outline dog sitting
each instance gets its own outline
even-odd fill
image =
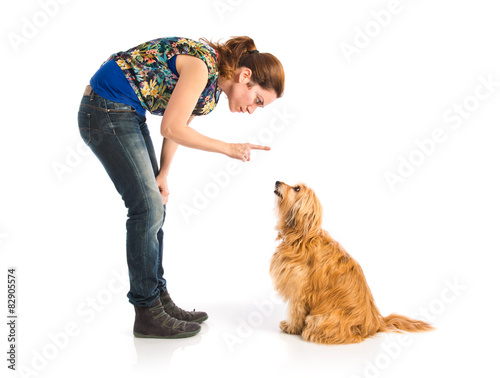
[[[383,318],[379,312],[360,266],[322,227],[322,207],[313,190],[302,184],[292,187],[278,181],[275,186],[278,236],[279,244],[271,260],[270,273],[276,291],[288,304],[288,320],[280,322],[280,328],[284,333],[301,335],[304,340],[325,344],[343,344],[358,343],[380,332],[421,332],[433,329],[428,323],[393,314]]]

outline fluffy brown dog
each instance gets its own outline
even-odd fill
[[[322,229],[322,207],[313,190],[302,184],[293,187],[276,181],[275,192],[277,199],[277,227],[279,244],[272,258],[270,272],[276,291],[288,304],[288,320],[280,322],[280,327],[283,332],[291,334],[301,334],[304,340],[326,344],[342,344],[357,343],[380,332],[420,332],[434,329],[427,323],[394,314],[383,318],[375,304],[360,265],[351,257],[337,241],[333,240],[327,232]]]

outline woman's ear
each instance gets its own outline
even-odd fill
[[[243,66],[241,70],[238,74],[238,82],[243,84],[247,84],[250,83],[251,79],[252,71],[248,68],[244,67]]]

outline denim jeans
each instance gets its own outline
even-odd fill
[[[158,173],[158,165],[153,145],[146,122],[146,118],[140,115],[130,106],[105,99],[92,92],[83,96],[78,114],[78,124],[81,137],[101,162],[128,210],[126,225],[126,247],[130,284],[130,290],[127,295],[131,304],[142,306],[150,306],[166,288],[162,264],[163,252],[163,225],[165,217],[165,207],[155,179]]]

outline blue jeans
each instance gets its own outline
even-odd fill
[[[163,252],[163,225],[165,217],[165,208],[157,184],[158,165],[153,145],[146,122],[146,118],[140,115],[130,106],[105,99],[92,92],[83,96],[78,114],[78,124],[81,136],[100,161],[120,194],[128,211],[128,218],[126,222],[127,236],[126,240],[127,260],[130,282],[130,290],[127,295],[131,304],[141,306],[150,306],[166,288],[162,264]]]

